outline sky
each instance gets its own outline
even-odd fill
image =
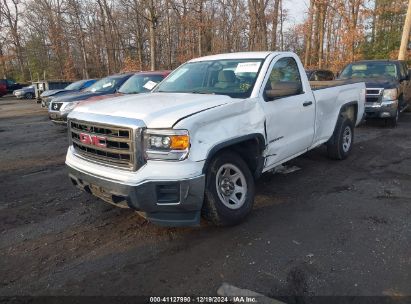
[[[290,27],[295,24],[301,23],[304,19],[308,10],[309,0],[283,0],[283,7],[289,11],[290,16],[289,21],[285,26],[286,28]]]

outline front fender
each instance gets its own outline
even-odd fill
[[[234,142],[241,138],[258,135],[265,145],[264,127],[265,115],[256,97],[251,99],[233,99],[233,101],[221,106],[198,113],[181,120],[173,127],[177,129],[187,129],[190,134],[191,145],[189,158],[194,161],[202,161],[207,159],[211,153],[228,142],[232,141]]]

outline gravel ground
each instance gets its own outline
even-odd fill
[[[116,208],[77,190],[68,180],[64,160],[68,144],[66,128],[49,123],[45,110],[32,101],[20,101],[10,98],[0,98],[0,296],[29,295],[214,295],[223,282],[272,297],[296,295],[307,296],[383,296],[411,295],[411,113],[402,115],[398,129],[388,129],[380,121],[365,125],[356,130],[356,143],[350,158],[341,162],[328,160],[324,146],[290,162],[301,169],[289,174],[265,174],[257,183],[255,207],[250,217],[240,225],[228,228],[217,228],[205,223],[196,228],[161,228],[147,222],[135,212]]]

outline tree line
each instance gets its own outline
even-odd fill
[[[294,25],[286,8],[286,0],[48,0],[0,0],[0,78],[9,77],[22,81],[42,79],[70,79],[101,77],[122,71],[157,69],[173,69],[186,60],[200,56],[225,52],[247,51],[284,50],[297,52],[307,68],[329,68],[336,71],[348,62],[356,59],[391,58],[397,56],[400,46],[402,31],[409,0],[309,0],[302,23]]]

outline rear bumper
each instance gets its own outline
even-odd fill
[[[205,179],[204,175],[187,179],[146,181],[137,185],[129,185],[123,184],[90,174],[68,166],[69,176],[73,184],[84,191],[94,195],[111,204],[125,208],[131,208],[138,211],[144,212],[147,219],[156,224],[164,226],[192,226],[199,225],[200,219],[200,213],[204,197]]]
[[[384,101],[380,103],[368,104],[366,104],[365,109],[365,118],[391,118],[395,117],[397,112],[398,106],[398,100],[395,100],[391,101]]]

